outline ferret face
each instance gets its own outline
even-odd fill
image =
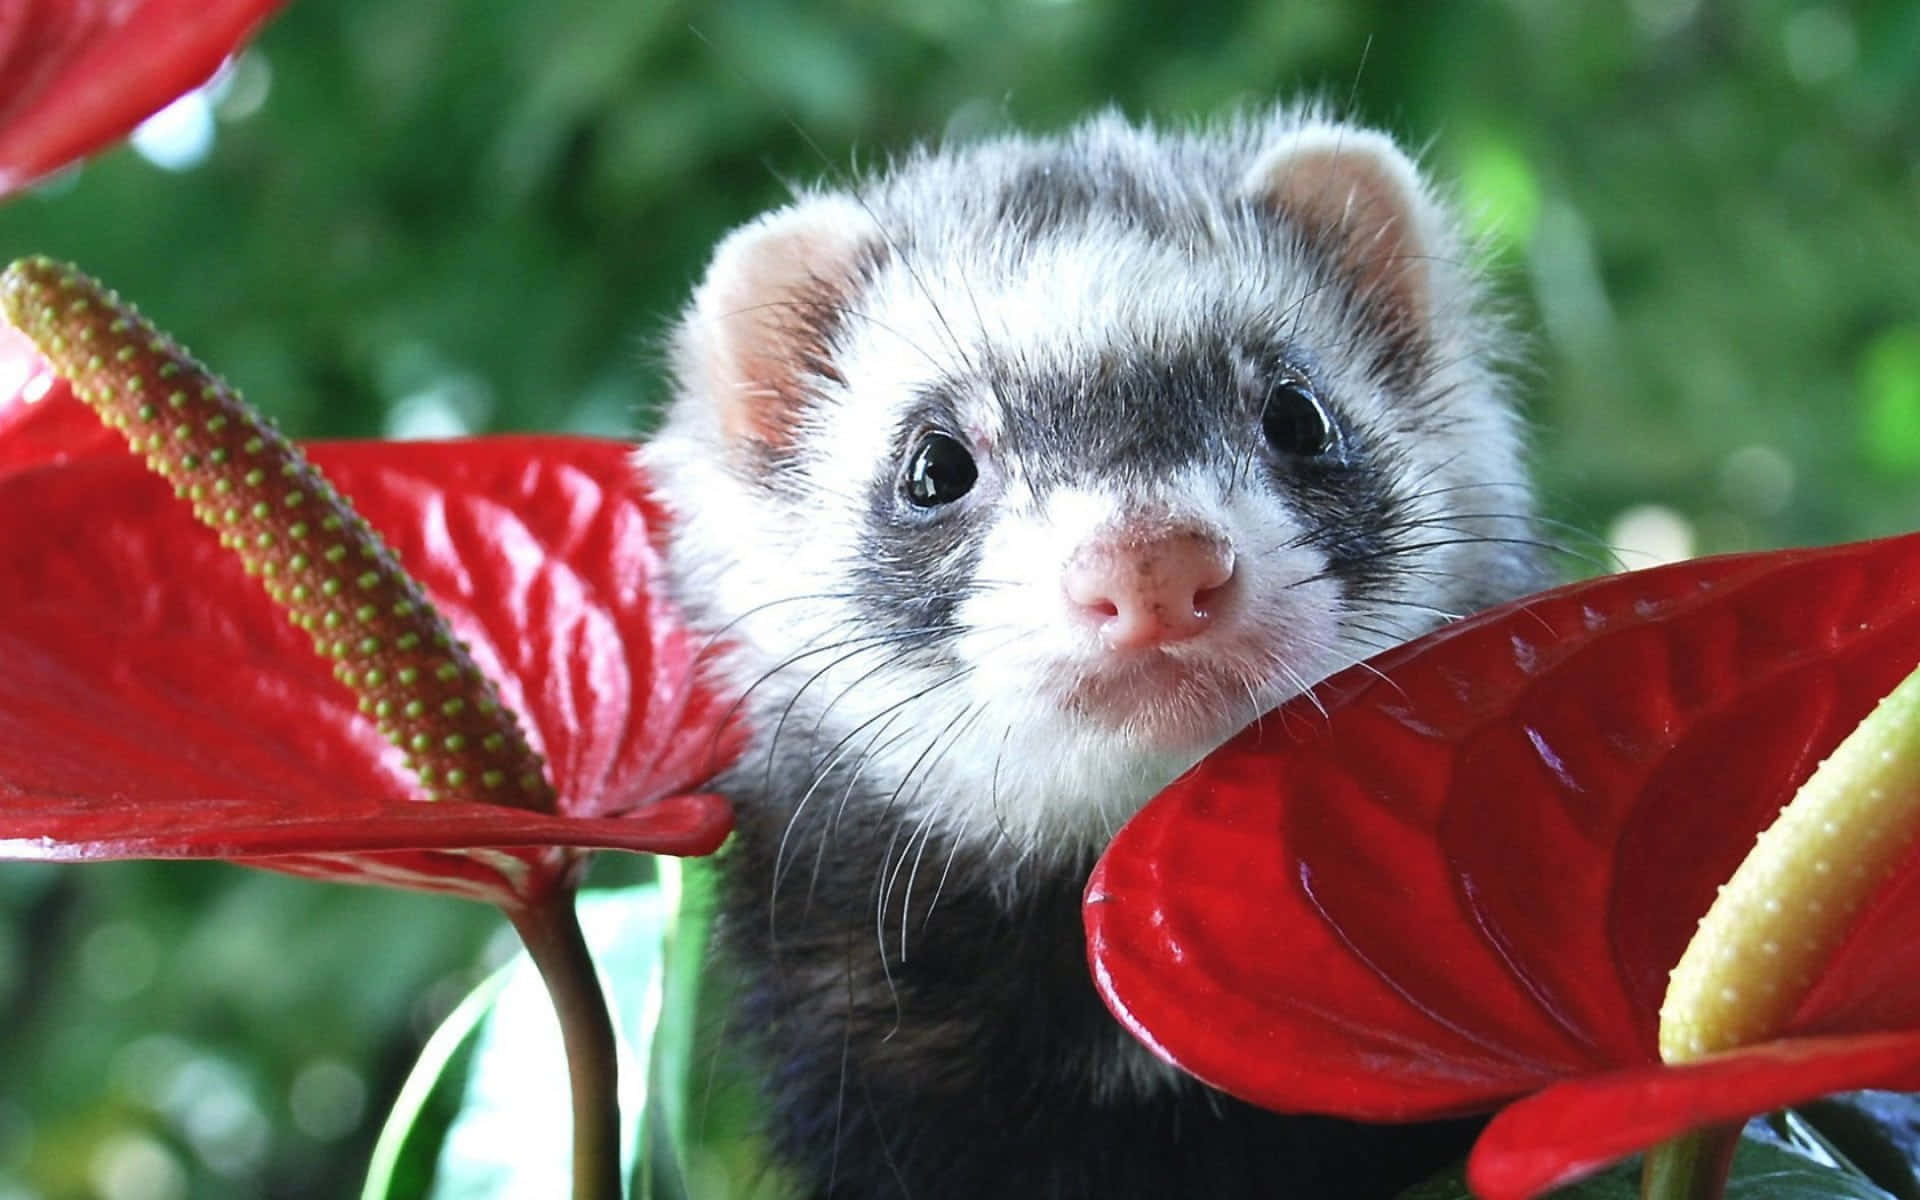
[[[687,610],[729,645],[716,666],[749,702],[760,751],[809,770],[792,788],[797,818],[838,768],[823,814],[852,794],[877,795],[913,830],[978,850],[1043,859],[1096,847],[1151,794],[1240,727],[1335,669],[1523,586],[1527,502],[1510,421],[1488,361],[1498,333],[1477,311],[1457,240],[1405,158],[1379,135],[1283,113],[1219,132],[1166,137],[1101,118],[1056,141],[1013,140],[918,157],[852,195],[813,195],[740,231],[722,245],[676,341],[680,394],[642,463],[678,519],[669,556]]]

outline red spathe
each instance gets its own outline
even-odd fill
[[[1342,675],[1257,723],[1151,804],[1117,837],[1086,892],[1090,959],[1099,985],[1123,1023],[1198,1077],[1266,1107],[1401,1121],[1490,1108],[1562,1082],[1497,1120],[1475,1157],[1475,1179],[1492,1196],[1518,1196],[1713,1118],[1721,1121],[1846,1087],[1920,1084],[1919,869],[1909,867],[1864,917],[1792,1023],[1793,1052],[1762,1046],[1709,1068],[1660,1068],[1655,1037],[1667,976],[1716,892],[1813,767],[1920,661],[1920,535],[1849,546],[1710,559],[1572,585],[1454,625]]]

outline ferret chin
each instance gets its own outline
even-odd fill
[[[1089,982],[1078,906],[1086,873],[1106,838],[1149,797],[1235,730],[1338,668],[1539,582],[1517,432],[1500,370],[1514,336],[1483,305],[1469,246],[1415,165],[1383,134],[1285,108],[1208,128],[1162,132],[1103,114],[1061,135],[920,150],[845,189],[808,192],[725,239],[674,335],[675,398],[641,466],[674,515],[668,558],[678,602],[720,646],[708,668],[745,701],[752,746],[722,781],[739,821],[723,860],[722,958],[735,983],[731,1026],[755,1041],[779,1154],[818,1197],[1384,1197],[1419,1178],[1465,1146],[1462,1127],[1378,1128],[1256,1111],[1163,1067],[1109,1018]]]

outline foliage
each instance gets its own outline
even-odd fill
[[[1801,1147],[1761,1139],[1749,1134],[1736,1152],[1725,1200],[1892,1200],[1891,1194],[1860,1173]],[[1590,1178],[1563,1193],[1559,1200],[1634,1200],[1641,1195],[1637,1163],[1627,1163]],[[1457,1175],[1432,1179],[1402,1194],[1399,1200],[1474,1200],[1463,1179]]]

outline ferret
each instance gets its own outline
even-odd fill
[[[732,1037],[750,1039],[779,1159],[811,1198],[1389,1197],[1462,1151],[1466,1126],[1377,1127],[1259,1111],[1187,1078],[1132,1040],[1106,1011],[1091,985],[1079,905],[1091,864],[1121,822],[1229,735],[1342,666],[1542,582],[1506,367],[1515,336],[1488,304],[1461,225],[1389,136],[1291,106],[1191,129],[1155,129],[1101,114],[1061,134],[919,149],[858,181],[808,191],[723,240],[670,342],[675,394],[638,463],[674,519],[666,553],[677,603],[717,647],[710,670],[743,703],[751,748],[717,783],[737,808],[737,830],[722,856],[721,950],[734,996]]]

